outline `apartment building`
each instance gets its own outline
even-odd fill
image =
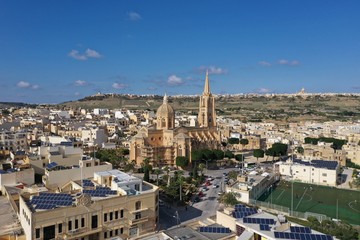
[[[140,179],[116,170],[100,172],[94,174],[94,180],[88,180],[71,182],[62,188],[60,193],[42,192],[34,194],[24,193],[19,197],[19,211],[20,221],[25,233],[27,239],[79,239],[90,240],[115,239],[129,239],[138,237],[144,234],[154,232],[156,229],[158,221],[158,187],[143,181]]]
[[[275,174],[265,172],[260,175],[253,173],[249,175],[238,176],[237,181],[233,184],[227,187],[225,191],[235,193],[237,200],[246,203],[250,203],[250,200],[259,198],[271,185],[277,181]]]
[[[303,182],[317,184],[333,186],[337,186],[337,178],[340,171],[340,164],[336,161],[317,160],[305,161],[296,159],[285,162],[280,162],[276,163],[278,170],[279,174],[290,177],[294,180],[298,180]]]

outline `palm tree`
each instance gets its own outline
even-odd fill
[[[184,178],[183,174],[184,175],[183,171],[177,171],[177,180],[180,186],[180,201],[182,201],[182,187],[184,179]]]
[[[206,167],[204,163],[200,163],[199,165],[199,169],[201,173],[202,176],[204,170]]]
[[[157,186],[159,186],[159,175],[162,174],[162,170],[158,168],[154,170],[155,175],[156,173],[157,179]]]
[[[167,165],[164,169],[165,173],[166,171],[167,181],[167,187],[171,186],[170,185],[170,169]]]

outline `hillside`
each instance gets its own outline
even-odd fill
[[[295,95],[291,96],[277,95],[270,97],[266,97],[262,95],[244,96],[246,95],[220,96],[216,97],[216,108],[218,115],[225,115],[234,117],[249,121],[258,121],[262,120],[283,122],[288,121],[317,120],[317,121],[336,120],[360,120],[360,96],[354,95],[342,95],[313,95],[304,97]],[[141,96],[125,95],[110,94],[106,95],[92,96],[76,101],[68,102],[59,105],[63,107],[94,109],[92,108],[107,108],[111,109],[120,108],[144,110],[147,109],[155,111],[162,103],[162,96]],[[199,97],[173,97],[169,96],[169,102],[177,112],[192,112],[197,115],[198,103]]]

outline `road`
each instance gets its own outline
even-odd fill
[[[350,187],[349,183],[352,179],[352,177],[353,169],[349,168],[344,168],[342,173],[341,176],[341,182],[338,186],[338,188],[346,188],[350,189]]]
[[[209,170],[204,173],[208,176],[214,178],[211,185],[208,188],[205,195],[200,202],[195,203],[189,206],[185,206],[177,207],[167,203],[163,206],[161,206],[159,211],[160,217],[159,216],[160,229],[167,229],[176,225],[185,223],[189,221],[200,220],[216,215],[216,212],[219,207],[220,203],[217,202],[218,194],[220,191],[225,189],[219,185],[224,184],[224,180],[223,173],[225,172],[227,173],[233,170],[239,170],[234,168],[229,168],[221,170]],[[213,188],[214,185],[218,185],[221,187]]]

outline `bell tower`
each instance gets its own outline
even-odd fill
[[[204,128],[208,127],[211,128],[216,127],[216,120],[215,103],[215,99],[213,95],[211,94],[210,90],[209,75],[207,70],[206,74],[204,90],[203,94],[200,97],[199,106],[198,123],[199,127],[204,127]]]

